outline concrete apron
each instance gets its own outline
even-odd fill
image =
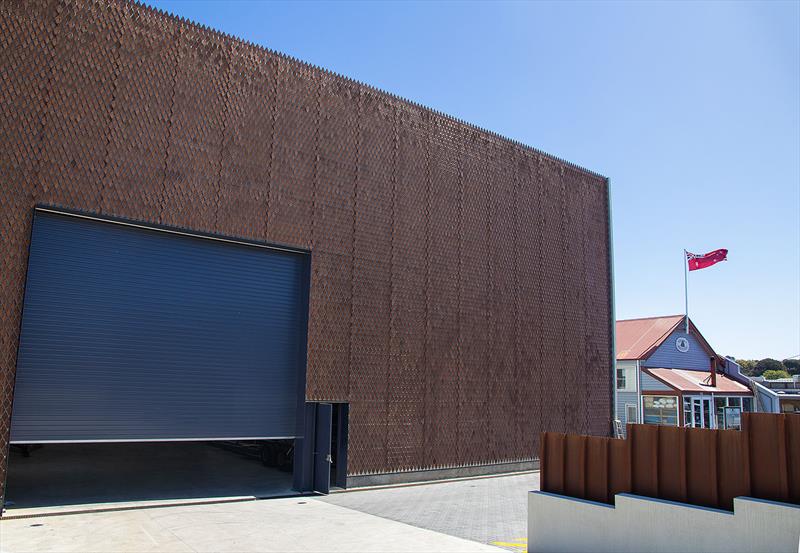
[[[91,503],[71,505],[62,505],[38,507],[4,509],[1,520],[27,519],[54,516],[95,513],[157,508],[164,507],[173,507],[199,505],[209,505],[269,499],[252,496],[232,496],[234,497],[178,499],[169,500],[165,499],[146,501],[137,501],[102,503]],[[276,496],[276,498],[283,498],[288,496]],[[299,493],[296,497],[303,497]]]
[[[174,507],[164,507],[9,520],[0,520],[0,549],[5,553],[14,553],[23,551],[58,552],[156,551],[181,552],[285,551],[380,552],[409,551],[497,552],[498,548],[325,503],[312,498],[290,498],[265,501],[246,501]]]
[[[270,496],[239,496],[204,498],[140,501],[130,501],[34,507],[16,507],[2,510],[2,519],[21,519],[72,514],[80,514],[164,507],[202,505],[207,505],[268,499],[275,499],[309,497],[320,496],[316,493],[302,493],[298,492],[277,494]],[[538,472],[538,470],[520,471],[520,472],[435,480],[411,482],[376,486],[367,486],[352,488],[331,488],[331,494],[333,494],[430,485],[522,475]]]

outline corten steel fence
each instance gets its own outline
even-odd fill
[[[734,497],[743,496],[800,504],[800,416],[759,413],[744,413],[742,430],[715,430],[636,424],[627,425],[627,439],[618,439],[545,432],[540,440],[541,476],[541,491],[559,494],[613,505],[615,493],[628,493],[728,510],[732,510]]]

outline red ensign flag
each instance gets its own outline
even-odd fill
[[[719,249],[705,254],[694,254],[687,251],[686,255],[688,263],[688,270],[692,271],[709,267],[719,262],[727,260],[728,249]]]

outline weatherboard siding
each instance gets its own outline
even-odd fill
[[[642,361],[641,365],[645,367],[690,369],[697,370],[709,370],[710,364],[710,358],[708,354],[697,339],[691,334],[676,330],[658,347],[648,359]],[[676,346],[676,339],[681,336],[688,338],[690,346],[688,352],[680,352]]]
[[[632,390],[616,390],[616,371],[614,380],[615,388],[615,419],[620,421],[623,425],[623,434],[624,432],[624,425],[627,424],[626,415],[626,404],[638,405],[638,398],[637,365],[637,361],[623,360],[618,360],[616,363],[616,369],[627,369],[628,378],[631,378]]]
[[[641,385],[642,391],[664,391],[671,392],[675,390],[669,386],[646,372],[642,371],[641,374]]]
[[[615,415],[617,420],[621,421],[623,428],[623,435],[625,432],[625,425],[631,422],[637,422],[635,421],[628,421],[626,418],[626,406],[630,404],[633,405],[638,405],[639,397],[637,392],[626,392],[618,391],[617,393]],[[638,407],[637,409],[637,417],[638,415]]]

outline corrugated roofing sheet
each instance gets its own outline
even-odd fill
[[[616,360],[634,360],[646,358],[649,353],[664,341],[683,320],[684,315],[673,315],[675,316],[655,317],[639,319],[621,320],[616,322]]]
[[[646,371],[679,391],[686,392],[727,393],[750,393],[750,390],[742,384],[720,373],[717,374],[716,386],[711,386],[706,382],[710,382],[710,372],[693,370],[658,368],[650,368]]]

